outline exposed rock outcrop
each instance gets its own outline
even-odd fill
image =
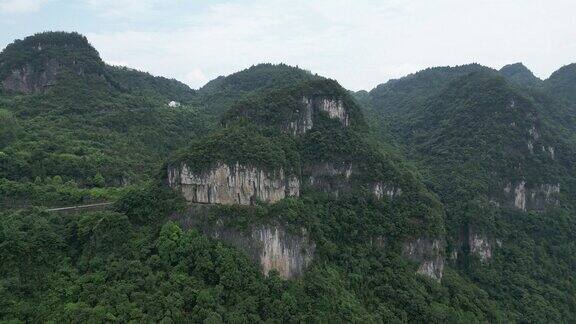
[[[299,236],[288,234],[283,228],[276,226],[264,226],[264,225],[252,231],[252,238],[257,240],[262,246],[259,256],[261,265],[265,276],[272,270],[278,271],[281,277],[288,279],[302,274],[312,261],[315,249],[315,244],[309,240],[307,233],[303,228]]]
[[[478,233],[470,233],[469,238],[469,245],[470,253],[479,257],[482,262],[486,262],[492,258],[492,245],[486,235],[482,235]]]
[[[402,251],[404,256],[411,260],[420,264],[417,273],[421,274],[437,281],[441,281],[443,275],[444,263],[443,243],[439,239],[420,238],[410,240],[404,243]]]
[[[560,184],[542,184],[534,186],[530,188],[527,185],[526,181],[520,181],[515,185],[508,183],[504,189],[505,196],[509,198],[509,205],[517,209],[524,211],[531,210],[538,211],[542,211],[549,207],[559,206]]]
[[[373,192],[375,196],[379,199],[380,199],[385,196],[391,199],[392,199],[402,194],[402,189],[398,187],[388,184],[380,182],[376,182],[373,186]]]
[[[469,224],[462,227],[457,240],[452,242],[450,252],[450,261],[455,262],[459,259],[461,255],[465,255],[477,257],[482,263],[487,263],[493,258],[496,248],[502,246],[502,241],[494,238],[489,231],[484,230]]]
[[[264,274],[268,275],[270,271],[276,270],[283,279],[290,279],[302,275],[311,263],[314,257],[316,246],[305,229],[301,229],[299,233],[289,233],[283,226],[266,224],[254,226],[246,231],[242,231],[222,225],[220,221],[207,224],[200,221],[200,216],[203,212],[202,206],[193,206],[185,213],[172,215],[172,219],[180,223],[183,228],[197,228],[207,235],[225,242],[239,249],[247,254],[249,258],[260,265]]]
[[[322,99],[317,99],[316,104],[319,109],[327,113],[328,113],[329,117],[335,119],[339,120],[343,126],[349,126],[349,118],[347,113],[344,107],[343,101],[339,98],[338,100],[326,98],[320,98]],[[311,99],[308,99],[307,105],[310,105]]]
[[[515,207],[524,211],[526,210],[526,196],[525,181],[521,181],[516,187],[514,190],[514,194],[515,196],[514,201],[514,205]]]
[[[305,97],[304,97],[302,101],[303,106],[302,110],[298,111],[296,120],[290,121],[286,128],[289,133],[295,136],[304,134],[313,127],[313,108],[312,101]]]
[[[268,172],[256,167],[237,164],[230,166],[221,162],[208,170],[198,173],[193,173],[185,162],[168,168],[168,182],[169,186],[181,192],[185,199],[189,202],[215,204],[232,204],[249,205],[254,203],[258,200],[271,203],[276,202],[288,196],[299,196],[300,190],[300,180],[296,177],[286,175],[283,169]]]
[[[60,74],[61,66],[55,59],[50,59],[45,65],[43,71],[37,71],[30,65],[25,65],[20,68],[13,70],[2,82],[2,86],[4,90],[29,94],[43,91],[49,87],[55,85],[59,74]]]
[[[288,123],[285,128],[288,132],[295,136],[305,134],[308,130],[312,129],[314,123],[313,118],[315,111],[322,111],[327,113],[330,118],[339,120],[341,124],[345,127],[349,126],[349,116],[345,108],[343,100],[330,98],[318,97],[302,97],[302,109],[297,114],[297,118]]]
[[[352,176],[361,172],[350,162],[327,162],[305,166],[304,173],[306,177],[304,183],[314,190],[331,194],[336,197],[343,193],[348,192],[353,189]],[[364,183],[371,192],[378,199],[386,198],[391,199],[399,196],[403,193],[401,188],[393,184],[381,181],[377,181],[372,183]]]
[[[350,180],[353,173],[353,165],[349,162],[335,162],[331,163],[327,162],[325,163],[310,165],[305,167],[304,174],[307,175],[307,179],[306,183],[314,190],[329,193],[337,196],[341,193],[351,190],[351,185]]]

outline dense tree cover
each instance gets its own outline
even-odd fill
[[[231,109],[227,110],[223,115],[221,119],[223,124],[227,124],[238,120],[245,119],[262,127],[287,128],[289,124],[303,118],[304,108],[303,103],[303,99],[320,99],[341,100],[346,109],[349,118],[350,126],[357,131],[362,131],[367,128],[359,107],[347,91],[338,84],[335,80],[323,79],[310,81],[296,82],[288,86],[279,86],[266,91],[264,90],[247,95],[233,104]],[[315,111],[313,119],[317,119],[321,112]]]
[[[325,322],[576,322],[576,254],[574,205],[574,127],[571,66],[565,67],[538,86],[526,87],[527,72],[516,64],[499,72],[476,65],[434,68],[382,85],[371,91],[354,93],[355,100],[335,82],[291,66],[263,64],[212,81],[196,92],[178,82],[119,67],[106,66],[82,35],[46,32],[10,45],[1,55],[0,82],[11,70],[30,64],[38,73],[53,58],[65,67],[57,83],[45,91],[29,95],[0,92],[0,320],[18,322]],[[165,174],[165,164],[183,160],[199,170],[217,161],[243,162],[305,174],[306,166],[328,162],[353,164],[353,190],[335,196],[320,194],[303,185],[302,196],[270,205],[210,207],[202,220],[243,230],[260,223],[280,224],[295,233],[305,227],[317,246],[314,261],[303,277],[284,281],[274,272],[267,278],[241,251],[171,221],[186,206],[181,198],[161,185],[158,173]],[[497,179],[561,182],[561,206],[542,213],[517,211],[494,205],[491,194],[503,191]],[[315,116],[314,127],[301,137],[290,137],[278,128],[298,110],[303,96],[333,96],[343,100],[353,119],[349,129],[322,113]],[[402,257],[402,244],[407,238],[445,236],[448,252],[457,252],[457,259],[448,258],[441,284],[414,273],[419,265]],[[487,263],[470,254],[465,237],[472,229],[486,234],[493,245],[493,258]],[[44,207],[110,200],[116,201],[112,210],[69,214],[47,213]],[[403,194],[393,199],[375,199],[368,184],[381,180],[402,187]],[[527,144],[532,125],[539,131],[532,154]],[[368,131],[358,105],[362,106],[377,137]],[[554,157],[538,148],[545,144],[557,148]],[[185,104],[175,109],[166,106],[171,99]]]
[[[57,205],[112,198],[119,187],[140,182],[154,176],[168,154],[186,143],[197,134],[206,132],[207,124],[194,105],[186,105],[175,108],[167,107],[169,99],[190,100],[195,92],[179,82],[151,77],[141,72],[106,67],[84,37],[76,34],[56,33],[39,34],[8,46],[0,55],[3,66],[37,64],[41,66],[48,60],[57,58],[64,67],[57,83],[46,91],[30,95],[6,94],[0,97],[0,183],[0,205],[20,205],[28,203],[44,205]],[[67,66],[82,70],[81,74],[66,71]],[[64,187],[53,187],[56,176]],[[102,66],[101,70],[95,70],[95,65]]]
[[[177,198],[153,188],[132,191],[120,200],[116,212],[97,212],[71,215],[51,214],[35,209],[4,214],[0,218],[0,296],[0,316],[2,320],[74,322],[128,321],[197,322],[254,322],[263,321],[286,322],[301,321],[398,322],[413,321],[440,322],[449,321],[470,322],[504,320],[506,315],[486,294],[451,270],[446,274],[443,286],[414,274],[414,265],[399,256],[397,249],[382,249],[371,244],[368,238],[381,232],[394,233],[392,226],[401,231],[406,219],[397,213],[383,213],[382,202],[363,203],[328,200],[288,200],[273,206],[225,208],[217,211],[238,224],[243,215],[251,220],[259,215],[275,215],[284,219],[297,217],[292,221],[309,223],[319,244],[318,259],[303,278],[289,281],[281,280],[275,273],[265,278],[246,256],[218,241],[210,239],[194,230],[183,230],[173,222],[166,222],[165,211],[179,208]],[[403,233],[397,232],[392,237],[400,237]],[[385,215],[396,218],[387,220]]]
[[[250,94],[294,85],[304,81],[323,79],[322,77],[305,70],[283,64],[276,65],[272,64],[258,64],[242,71],[230,75],[225,77],[221,76],[209,82],[198,91],[202,105],[207,114],[212,115],[219,116],[229,109],[231,105],[243,97]]]
[[[573,322],[576,318],[576,279],[573,274],[576,263],[576,243],[573,238],[576,222],[572,211],[556,210],[545,213],[528,213],[506,210],[495,213],[491,233],[503,243],[496,251],[494,258],[489,264],[482,264],[477,258],[468,258],[459,265],[459,271],[484,290],[502,307],[510,311],[510,318],[517,322],[543,323],[548,322]]]
[[[526,87],[537,87],[542,85],[542,81],[538,78],[525,66],[521,63],[515,63],[504,66],[498,71],[509,80],[521,86]]]
[[[3,138],[10,139],[10,144],[2,147],[0,154],[0,176],[12,181],[37,182],[37,178],[43,181],[49,177],[60,176],[64,182],[73,181],[82,187],[105,186],[119,186],[144,180],[155,174],[166,156],[180,146],[185,144],[196,134],[204,132],[205,125],[194,107],[185,106],[178,109],[171,109],[157,101],[143,100],[124,94],[109,96],[82,97],[74,88],[70,88],[66,98],[54,93],[45,94],[28,97],[13,97],[7,100],[5,106],[11,113],[18,126],[18,135],[15,139],[10,129],[3,133]],[[81,107],[80,111],[76,111],[77,107]]]
[[[553,81],[529,82],[529,74],[523,66],[513,65],[500,72],[478,66],[431,69],[379,86],[369,93],[355,93],[367,112],[373,116],[373,127],[378,130],[380,138],[393,142],[406,157],[415,162],[429,188],[438,194],[446,209],[448,251],[457,251],[459,257],[453,266],[512,313],[513,321],[529,322],[570,321],[574,319],[575,313],[573,268],[576,257],[573,238],[570,232],[576,223],[574,200],[576,174],[574,172],[575,150],[569,106],[546,87]],[[506,182],[518,183],[521,179],[530,184],[559,183],[561,189],[560,208],[549,207],[545,212],[519,212],[508,209],[509,203],[501,207]],[[474,256],[469,254],[468,235],[471,231],[483,233],[492,241],[495,257],[484,264]],[[550,153],[549,147],[554,147],[554,154]]]
[[[0,148],[3,148],[7,146],[16,139],[19,128],[15,118],[10,111],[4,109],[0,109]]]
[[[153,96],[160,99],[180,102],[189,104],[194,102],[197,98],[196,91],[192,90],[186,85],[176,80],[152,76],[151,74],[123,67],[115,66],[106,66],[105,71],[110,78],[117,82],[121,89],[131,92],[140,96]]]
[[[26,66],[30,67],[36,75],[40,75],[45,69],[48,61],[55,61],[70,71],[85,74],[102,74],[104,69],[104,64],[101,60],[97,51],[90,45],[85,37],[77,33],[57,32],[46,32],[34,35],[21,40],[17,40],[10,44],[2,51],[0,59],[2,63],[0,66],[0,80],[4,80],[6,76],[16,69],[20,69]]]
[[[122,190],[122,188],[116,187],[105,187],[105,180],[98,172],[94,177],[90,179],[91,183],[80,187],[74,180],[64,181],[61,176],[46,177],[44,178],[37,177],[32,181],[14,181],[4,178],[0,178],[0,202],[3,208],[11,208],[24,207],[31,204],[45,206],[60,206],[77,205],[82,203],[100,201],[107,201],[114,200]]]
[[[225,127],[213,134],[199,138],[175,157],[172,163],[185,162],[192,171],[203,171],[221,161],[233,166],[237,162],[270,170],[284,170],[302,177],[302,192],[317,194],[316,190],[307,187],[307,177],[313,177],[310,170],[323,163],[352,165],[354,170],[350,180],[350,190],[345,190],[338,194],[352,196],[371,196],[374,184],[379,181],[387,185],[402,188],[402,195],[398,199],[398,203],[411,212],[401,214],[420,226],[414,226],[413,232],[421,235],[440,236],[443,232],[442,208],[434,195],[430,194],[418,180],[416,175],[405,167],[402,163],[391,158],[377,143],[370,141],[369,134],[358,106],[347,92],[333,80],[313,80],[294,84],[287,87],[274,88],[250,94],[236,104],[222,116],[222,120]],[[302,135],[288,136],[285,125],[297,118],[298,110],[304,110],[302,98],[306,96],[342,100],[351,121],[349,127],[344,127],[339,120],[331,118],[324,111],[313,111],[313,128]]]
[[[237,163],[259,167],[268,170],[278,170],[282,169],[289,173],[299,173],[299,161],[296,143],[290,137],[274,131],[272,136],[266,136],[263,131],[248,123],[238,123],[219,130],[212,134],[195,139],[192,143],[175,156],[172,163],[184,161],[192,171],[199,172],[204,171],[213,166],[218,162],[234,165]]]
[[[566,100],[573,106],[576,101],[575,89],[576,87],[576,64],[569,64],[561,68],[553,73],[545,82],[544,86],[547,90],[551,92],[556,96]]]

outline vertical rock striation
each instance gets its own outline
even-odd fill
[[[439,282],[442,279],[444,266],[443,245],[441,241],[437,239],[421,238],[410,240],[404,243],[402,252],[405,257],[420,264],[417,273],[426,276]]]
[[[42,71],[36,71],[32,66],[28,64],[16,69],[12,70],[10,74],[2,81],[2,86],[5,90],[29,94],[43,91],[49,87],[55,85],[59,74],[60,74],[61,66],[55,59],[47,61]]]
[[[486,262],[492,258],[492,245],[486,235],[482,235],[478,233],[470,233],[469,238],[469,245],[470,253],[479,257],[482,262]]]
[[[319,99],[317,105],[320,110],[328,113],[329,117],[333,119],[338,119],[343,126],[349,126],[349,118],[347,113],[345,109],[343,101],[340,99],[336,100],[334,99],[322,98],[324,99]]]
[[[376,182],[373,186],[373,192],[376,197],[376,198],[380,199],[384,197],[385,196],[391,199],[392,199],[402,194],[402,189],[393,185],[388,184],[381,182]]]
[[[289,133],[295,136],[304,134],[312,128],[314,123],[313,117],[315,113],[319,111],[327,113],[330,118],[339,120],[343,127],[347,127],[350,123],[349,117],[342,99],[338,99],[317,97],[302,97],[302,109],[298,111],[295,119],[290,121],[283,129]]]
[[[526,181],[523,180],[514,185],[510,181],[504,188],[505,195],[508,199],[508,205],[523,211],[531,210],[538,211],[544,211],[546,208],[559,206],[560,184],[542,184],[528,187]]]
[[[305,230],[301,229],[301,235],[296,236],[288,234],[281,227],[275,226],[262,226],[252,231],[252,238],[256,240],[260,243],[261,247],[259,259],[264,274],[267,275],[271,270],[277,270],[281,277],[287,279],[302,275],[304,271],[312,261],[315,248],[315,244],[310,241]]]
[[[171,218],[179,223],[185,229],[194,227],[211,237],[225,242],[241,250],[254,262],[261,266],[263,274],[267,275],[273,270],[277,271],[282,278],[289,279],[301,276],[313,261],[316,245],[310,238],[306,230],[302,229],[297,233],[288,232],[283,226],[270,224],[255,225],[247,230],[243,231],[224,225],[221,220],[206,222],[204,215],[208,209],[204,206],[196,205],[189,207],[186,212],[172,215]]]
[[[232,166],[223,163],[219,163],[212,168],[200,173],[193,173],[185,163],[168,167],[168,183],[170,187],[180,191],[188,202],[232,205],[230,204],[248,205],[253,204],[258,200],[271,203],[276,202],[288,196],[299,196],[300,190],[300,182],[298,178],[286,175],[283,169],[268,172],[255,167],[236,164]]]
[[[337,197],[341,193],[346,192],[351,190],[351,182],[350,182],[353,172],[353,165],[349,162],[326,162],[305,166],[304,172],[307,176],[305,183],[310,186],[313,190],[331,194]]]

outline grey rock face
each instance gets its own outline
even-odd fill
[[[18,69],[13,70],[2,82],[3,89],[10,91],[28,94],[41,92],[51,86],[55,85],[61,68],[59,63],[53,59],[46,63],[43,71],[35,71],[31,65],[25,65]]]
[[[308,236],[305,230],[301,229],[301,235],[296,236],[289,234],[283,229],[277,226],[261,226],[252,232],[252,238],[259,242],[261,247],[259,257],[264,274],[267,275],[272,270],[278,271],[281,277],[287,279],[302,275],[304,271],[312,261],[315,248],[315,244],[309,240]]]
[[[254,262],[260,264],[264,274],[268,275],[270,271],[276,270],[282,278],[289,279],[301,276],[313,261],[316,245],[309,237],[308,233],[302,228],[299,233],[289,233],[281,225],[257,225],[246,231],[241,231],[224,226],[218,221],[208,225],[199,222],[198,214],[201,207],[196,206],[189,209],[187,213],[172,216],[173,219],[180,223],[183,228],[197,227],[207,235],[225,242],[243,251]]]
[[[531,187],[528,187],[526,181],[521,181],[516,184],[508,183],[504,189],[505,196],[508,197],[508,205],[523,211],[531,210],[538,211],[544,211],[546,208],[551,207],[558,206],[559,204],[560,184],[542,184]]]
[[[289,196],[299,196],[300,190],[300,182],[298,178],[286,175],[282,169],[270,172],[254,167],[237,164],[231,166],[221,163],[210,169],[198,174],[191,172],[187,164],[183,163],[168,168],[168,183],[170,187],[181,192],[186,200],[193,203],[224,204],[230,205],[234,204],[245,205],[253,204],[257,200],[273,203]]]
[[[330,118],[339,120],[341,124],[345,127],[349,126],[349,117],[342,100],[340,99],[314,97],[316,98],[302,97],[302,108],[298,113],[296,119],[291,121],[286,125],[285,130],[289,133],[295,136],[305,134],[308,130],[312,129],[314,123],[313,118],[315,111],[322,111],[327,113]]]
[[[417,273],[426,276],[439,282],[442,279],[444,266],[443,244],[439,239],[417,238],[416,239],[410,240],[404,243],[402,252],[404,256],[413,261],[420,263],[420,267],[418,268]]]
[[[376,182],[373,186],[373,192],[375,196],[379,199],[380,199],[386,196],[387,197],[391,199],[398,196],[402,194],[402,189],[393,185],[388,184],[381,182]]]
[[[313,111],[314,107],[313,106],[312,101],[304,97],[302,101],[303,106],[301,110],[299,111],[296,119],[289,122],[289,123],[285,129],[286,131],[294,136],[305,134],[308,130],[312,129],[313,125]]]
[[[482,235],[478,233],[470,233],[469,238],[469,242],[470,253],[479,257],[482,262],[486,262],[492,258],[492,245],[486,235]]]
[[[502,241],[499,239],[495,239],[490,233],[468,224],[461,232],[458,239],[452,247],[450,259],[451,261],[456,262],[460,255],[467,253],[468,255],[477,257],[482,263],[487,263],[492,259],[497,248],[502,247]]]
[[[317,107],[324,112],[328,113],[329,117],[333,119],[338,119],[343,126],[349,126],[349,118],[347,113],[344,107],[343,101],[339,99],[337,100],[324,98],[322,99],[318,99],[316,102]]]
[[[353,167],[352,163],[346,162],[328,162],[324,163],[305,166],[304,170],[308,180],[304,182],[314,190],[332,194],[336,196],[343,192],[349,191],[351,188],[350,180],[353,173]]]

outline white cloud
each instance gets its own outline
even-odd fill
[[[193,69],[185,75],[184,79],[180,81],[190,84],[199,84],[201,85],[206,83],[211,80],[204,74],[204,73],[200,68]]]
[[[48,1],[46,0],[0,0],[0,14],[16,14],[32,12],[37,11]]]
[[[133,19],[140,19],[145,18],[157,11],[162,9],[165,6],[170,6],[173,1],[171,0],[92,0],[82,0],[92,9],[96,11],[99,15],[110,18]]]
[[[106,33],[88,33],[89,38],[107,61],[125,62],[133,67],[159,75],[174,77],[196,87],[219,75],[228,74],[261,62],[284,63],[295,65],[338,80],[345,86],[352,89],[368,89],[391,78],[396,78],[429,66],[465,64],[475,62],[495,67],[521,60],[538,75],[544,76],[576,57],[576,49],[570,42],[576,38],[576,26],[571,14],[576,8],[572,1],[509,0],[505,1],[481,0],[474,3],[456,0],[418,1],[397,0],[387,1],[316,0],[255,0],[251,1],[231,1],[213,5],[199,13],[182,14],[177,18],[182,21],[178,28],[149,32],[142,28]],[[125,14],[149,12],[157,7],[157,1],[105,0],[111,5],[110,14],[120,11]]]

